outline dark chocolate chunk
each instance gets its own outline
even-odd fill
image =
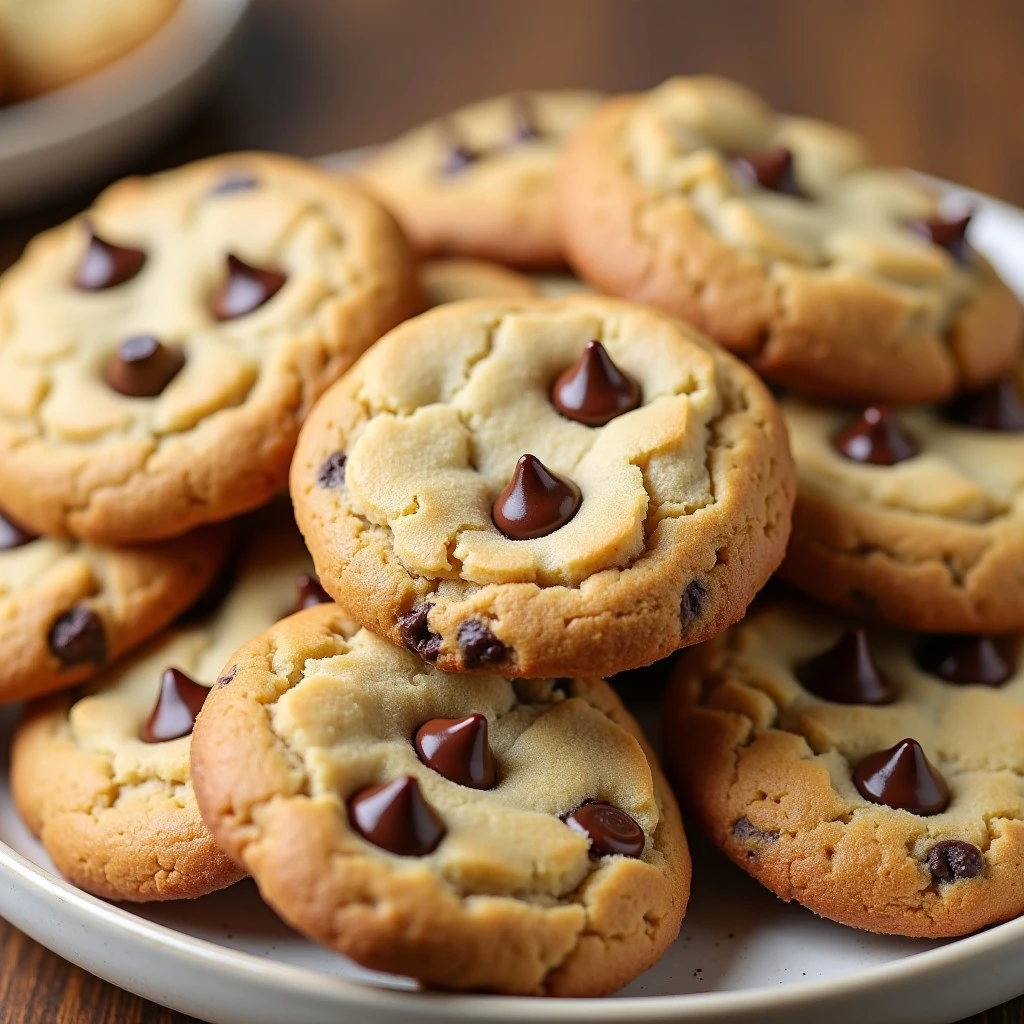
[[[612,419],[637,407],[641,399],[639,385],[620,370],[611,359],[599,341],[593,340],[588,342],[576,363],[563,372],[555,382],[552,392],[552,402],[563,416],[590,426],[603,426]]]
[[[397,622],[403,642],[408,649],[426,661],[435,662],[440,652],[442,639],[439,635],[431,631],[428,624],[429,614],[433,604],[425,603],[398,617]]]
[[[983,388],[960,393],[945,405],[943,411],[947,420],[967,426],[988,431],[1014,433],[1024,431],[1024,406],[1018,386],[1012,378],[1004,377]]]
[[[570,829],[588,838],[591,844],[591,854],[596,857],[617,855],[635,858],[641,856],[645,848],[646,838],[642,829],[630,815],[608,803],[596,801],[586,801],[563,819]]]
[[[212,194],[230,194],[255,189],[259,184],[258,179],[245,173],[240,172],[228,176],[221,180],[212,190]]]
[[[938,635],[922,638],[915,651],[916,662],[923,670],[948,682],[959,684],[974,684],[997,686],[1007,681],[1013,674],[1015,667],[1011,658],[1001,648],[1000,643],[991,637],[967,635]]]
[[[413,776],[402,776],[390,782],[361,790],[350,801],[348,806],[349,818],[353,828],[371,843],[389,852],[402,856],[423,856],[429,854],[439,845],[446,831],[441,819],[423,796],[417,781]]]
[[[483,714],[473,713],[465,717],[454,719],[440,718],[428,720],[417,729],[414,738],[414,746],[421,761],[442,776],[460,785],[476,789],[488,789],[494,786],[496,779],[495,764],[488,737],[488,721]]]
[[[745,152],[737,155],[733,161],[734,168],[748,183],[770,190],[799,197],[803,195],[795,175],[794,163],[792,151],[785,147],[776,147],[771,149]]]
[[[510,540],[534,539],[548,535],[565,525],[576,515],[582,500],[579,488],[571,481],[549,470],[533,455],[526,454],[519,459],[510,481],[492,505],[492,514],[495,525]]]
[[[318,486],[324,489],[337,488],[343,486],[345,482],[346,461],[347,457],[344,452],[338,451],[331,454],[318,469],[316,481]]]
[[[949,804],[949,789],[942,776],[927,759],[922,748],[915,740],[907,738],[888,749],[875,752],[862,759],[854,769],[853,778],[857,789],[864,798],[872,802],[926,816],[942,812]]]
[[[947,883],[962,879],[972,879],[982,874],[985,866],[984,856],[980,850],[972,844],[961,840],[941,840],[932,847],[927,856],[926,863],[936,883]]]
[[[293,613],[313,607],[317,605],[332,602],[332,598],[327,593],[316,578],[307,574],[300,574],[296,580],[297,595],[295,604],[292,609]]]
[[[685,634],[693,622],[702,615],[706,602],[708,594],[707,588],[704,582],[698,579],[694,579],[687,584],[682,593],[680,603],[680,617],[682,630]]]
[[[920,450],[917,440],[904,429],[888,406],[868,406],[857,420],[839,432],[832,440],[836,450],[852,461],[882,466],[891,466],[916,456]]]
[[[482,154],[473,150],[464,144],[452,120],[445,120],[441,125],[446,153],[443,170],[446,175],[455,175],[464,171],[476,161],[481,158]]]
[[[958,263],[967,263],[971,255],[966,235],[972,218],[970,214],[949,220],[939,218],[930,220],[912,222],[911,229],[933,243],[947,250]]]
[[[735,822],[732,831],[734,838],[745,843],[775,843],[779,837],[779,832],[761,830],[752,824],[748,818],[744,816]]]
[[[822,699],[843,704],[881,705],[890,703],[896,698],[889,680],[873,660],[866,631],[861,628],[851,628],[846,630],[836,643],[825,651],[797,666],[795,674],[804,688]]]
[[[78,604],[57,618],[50,630],[48,637],[49,650],[66,666],[89,664],[101,664],[106,660],[107,646],[103,624],[98,615],[86,606]]]
[[[458,629],[457,638],[463,661],[465,667],[470,669],[483,665],[495,665],[503,662],[507,655],[507,648],[483,623],[476,619],[470,619],[461,623]]]
[[[162,675],[157,699],[149,717],[140,731],[139,738],[145,743],[156,743],[168,741],[191,734],[196,719],[210,691],[176,668],[167,668]]]
[[[219,687],[224,687],[231,683],[234,679],[237,673],[237,664],[231,666],[230,670],[216,680],[216,685]]]
[[[89,239],[86,251],[75,273],[74,284],[79,290],[92,291],[101,290],[117,286],[135,277],[141,270],[146,261],[146,253],[137,249],[115,245],[96,234],[91,224],[87,224]]]
[[[287,281],[286,275],[275,269],[254,267],[246,263],[230,252],[226,258],[226,270],[224,278],[211,299],[211,311],[218,320],[227,320],[243,316],[256,310],[273,297]]]
[[[117,351],[107,362],[104,372],[104,379],[108,386],[119,393],[131,397],[153,397],[159,395],[185,365],[185,355],[179,347],[163,345],[155,336],[141,335],[127,339],[120,344]]]
[[[34,535],[29,533],[17,524],[2,514],[0,514],[0,551],[11,550],[25,545],[38,538]]]

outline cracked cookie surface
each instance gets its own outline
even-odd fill
[[[440,307],[392,331],[320,401],[303,431],[292,468],[291,488],[296,514],[324,586],[366,626],[450,671],[484,670],[510,676],[607,675],[644,664],[713,635],[737,618],[780,561],[787,539],[796,480],[776,403],[753,373],[680,322],[628,303],[594,297],[556,301],[476,302]],[[553,385],[595,354],[594,341],[626,386],[634,404],[597,427],[565,415],[554,405]],[[513,511],[515,495],[502,494],[525,472],[527,491],[555,479],[546,493],[526,493],[526,517],[544,517],[559,487],[566,502],[539,531],[499,525],[498,503]]]
[[[217,847],[199,815],[190,778],[189,754],[192,713],[218,678],[225,661],[244,640],[295,609],[297,576],[310,570],[310,561],[292,524],[280,523],[247,538],[248,549],[229,591],[218,606],[199,621],[184,621],[76,692],[53,696],[31,704],[16,732],[12,748],[11,785],[17,808],[63,875],[79,887],[105,898],[138,902],[193,898],[232,884],[242,873]],[[171,668],[188,678],[168,677]]]
[[[787,422],[799,480],[792,537],[781,575],[815,597],[857,614],[912,629],[997,633],[1024,629],[1024,414],[1014,429],[988,429],[955,420],[941,406],[881,410],[882,417],[911,446],[891,465],[855,461],[838,450],[836,440],[844,430],[864,430],[861,411],[828,409],[784,397],[780,404]],[[1024,412],[1024,363],[997,387]],[[958,399],[976,402],[994,390]]]
[[[128,179],[109,188],[86,214],[36,238],[0,283],[0,482],[10,512],[37,532],[121,544],[177,535],[201,523],[228,518],[268,501],[284,484],[299,425],[318,395],[384,332],[420,307],[411,251],[390,216],[361,191],[308,164],[288,157],[245,153],[213,158],[146,179]]]
[[[676,789],[727,856],[785,900],[797,900],[824,917],[870,931],[920,937],[959,936],[1024,913],[1024,637],[1006,637],[979,660],[977,638],[942,638],[943,659],[931,656],[937,638],[880,629],[866,631],[866,657],[842,632],[857,623],[814,611],[805,603],[776,598],[753,610],[743,622],[719,638],[684,655],[667,694],[665,726]],[[915,740],[929,763],[908,773],[920,792],[935,782],[940,800],[923,814],[902,808],[888,789],[893,805],[867,800],[855,780],[866,761],[908,738]],[[850,690],[833,690],[844,702],[820,696],[853,672],[861,685],[881,683],[882,692],[865,690],[878,704],[852,703]],[[808,677],[808,666],[838,643],[843,657],[832,655],[823,672]],[[987,658],[994,659],[1001,671],[993,679]]]
[[[443,673],[358,625],[341,607],[325,604],[287,619],[245,645],[226,665],[232,682],[214,692],[197,722],[192,754],[196,790],[204,818],[222,846],[252,874],[268,902],[298,930],[372,968],[417,977],[431,987],[551,995],[598,995],[616,990],[655,962],[677,933],[689,893],[690,861],[677,807],[641,731],[608,685],[599,679],[510,681],[498,676],[458,677]],[[432,755],[420,740],[426,727],[454,721],[475,724],[478,748]],[[607,833],[575,829],[561,819],[586,817],[603,804],[632,844],[627,853],[603,853]],[[357,808],[368,787],[393,785],[399,779],[410,802],[394,801],[370,824]],[[404,832],[428,842],[399,854],[394,840]],[[463,777],[475,761],[492,765],[486,778]]]
[[[600,290],[649,303],[687,319],[750,362],[763,375],[804,394],[827,399],[906,402],[940,401],[960,388],[981,385],[1007,369],[1019,351],[1021,312],[1012,294],[988,263],[965,243],[962,224],[943,220],[936,195],[907,173],[871,167],[862,140],[841,128],[808,119],[778,115],[743,87],[715,77],[674,78],[648,93],[609,100],[569,142],[559,170],[558,211],[569,263]]]
[[[560,146],[601,100],[599,93],[555,91],[502,96],[480,101],[411,130],[385,146],[356,172],[394,212],[415,244],[426,253],[478,257],[521,266],[556,266],[564,263],[555,218],[553,186]]]

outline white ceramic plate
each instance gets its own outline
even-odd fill
[[[71,187],[92,182],[132,154],[152,143],[200,96],[248,6],[249,0],[184,0],[162,28],[143,44],[108,66],[74,83],[38,98],[0,108],[0,214],[20,211],[35,203],[52,200]]]
[[[424,994],[410,981],[372,974],[306,941],[282,924],[261,902],[251,882],[195,902],[142,907],[112,906],[78,891],[55,876],[45,854],[16,817],[5,775],[0,774],[0,915],[54,951],[99,976],[150,999],[217,1024],[427,1024],[495,1022],[585,1024],[666,1024],[672,1022],[735,1024],[947,1024],[1023,993],[1024,918],[954,942],[922,942],[868,935],[820,919],[798,905],[782,903],[692,834],[695,864],[693,897],[681,934],[664,959],[617,996],[600,1000],[564,1000]],[[1024,295],[1024,212],[972,193],[951,189],[951,204],[973,203],[978,211],[972,237],[1020,293]],[[655,739],[660,729],[654,693],[622,694]],[[6,765],[9,734],[16,712],[0,711],[0,764]],[[351,165],[352,156],[330,158],[338,168]]]

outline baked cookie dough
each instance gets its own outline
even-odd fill
[[[910,408],[829,409],[786,398],[781,401],[797,466],[799,482],[792,537],[781,575],[817,598],[857,614],[912,629],[988,633],[1024,630],[1024,365],[1020,363],[1012,374],[981,390],[962,394],[945,406]]]
[[[1024,913],[1024,637],[931,636],[858,628],[856,622],[813,611],[806,604],[777,599],[758,607],[739,625],[708,644],[685,653],[667,696],[664,727],[676,787],[719,848],[782,899],[797,900],[825,918],[875,932],[932,938],[962,935]]]
[[[19,812],[43,844],[59,871],[78,887],[108,899],[140,902],[194,898],[228,885],[243,876],[235,864],[219,850],[201,820],[189,775],[189,746],[194,718],[230,654],[246,639],[297,608],[325,598],[309,575],[310,562],[293,527],[279,527],[249,538],[250,548],[227,595],[207,616],[178,626],[78,691],[54,696],[31,704],[13,739],[11,787]]]
[[[428,307],[432,307],[455,301],[486,298],[527,298],[537,295],[537,289],[530,278],[510,268],[482,260],[451,258],[439,258],[425,261],[420,267],[420,281]]]
[[[395,213],[413,242],[425,253],[477,257],[520,266],[558,266],[564,262],[556,224],[553,187],[558,154],[566,138],[595,108],[602,97],[588,91],[525,92],[481,101],[416,128],[381,148],[357,173]]]
[[[796,480],[778,407],[754,373],[682,323],[641,307],[607,298],[484,301],[437,308],[395,329],[322,398],[303,431],[292,468],[291,490],[297,516],[324,587],[366,626],[448,671],[485,671],[513,677],[610,674],[644,664],[714,635],[738,618],[783,558]]]
[[[193,775],[202,815],[220,844],[254,877],[266,901],[298,930],[371,968],[416,977],[432,988],[556,995],[600,995],[616,990],[655,962],[677,934],[689,893],[690,860],[675,801],[638,727],[608,685],[599,679],[510,680],[494,675],[465,678],[442,673],[363,628],[340,607],[325,605],[286,620],[245,645],[225,666],[227,683],[213,692],[197,723],[192,751]]]
[[[860,138],[823,122],[777,114],[743,87],[716,77],[679,77],[647,93],[611,99],[594,114],[568,145],[559,171],[558,210],[567,258],[576,271],[600,290],[654,305],[687,319],[748,361],[764,376],[805,395],[827,399],[916,403],[944,400],[960,388],[980,387],[1008,369],[1019,351],[1022,316],[1014,296],[991,267],[966,241],[967,220],[944,214],[934,191],[906,173],[873,167]]]
[[[333,175],[291,157],[246,153],[217,157],[146,179],[128,179],[109,188],[86,214],[38,237],[0,281],[0,491],[11,514],[35,532],[112,544],[134,543],[180,534],[201,523],[226,519],[268,501],[284,484],[299,425],[318,395],[385,331],[421,307],[413,257],[393,220],[374,201]]]

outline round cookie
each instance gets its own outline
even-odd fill
[[[190,779],[189,750],[193,720],[230,654],[246,639],[293,610],[327,598],[307,574],[311,565],[294,528],[277,525],[249,538],[250,548],[226,597],[203,618],[182,623],[76,692],[58,695],[31,704],[13,739],[10,786],[19,812],[43,844],[59,871],[77,886],[104,898],[137,902],[194,898],[231,884],[243,875],[218,848],[200,818]]]
[[[147,546],[116,549],[98,547],[73,540],[34,537],[0,514],[0,649],[3,653],[3,666],[0,670],[0,703],[36,697],[82,682],[160,630],[195,601],[210,584],[229,552],[230,532],[225,526],[209,526],[186,536]]]
[[[980,386],[1007,370],[1018,353],[1022,316],[1015,298],[988,263],[966,243],[966,220],[944,219],[938,199],[927,186],[905,173],[872,167],[860,138],[823,122],[777,114],[743,87],[715,77],[673,78],[649,93],[616,98],[605,103],[568,144],[559,172],[558,211],[567,258],[580,275],[603,291],[646,302],[685,318],[740,355],[766,377],[806,395],[828,399],[911,403],[941,401],[960,388]]]
[[[176,535],[205,522],[225,519],[266,502],[283,486],[300,423],[318,395],[385,331],[421,307],[413,257],[393,220],[372,200],[336,177],[294,158],[249,153],[214,158],[146,179],[126,179],[107,190],[87,214],[38,237],[0,281],[0,492],[9,511],[35,532],[121,545]]]
[[[495,675],[464,678],[441,673],[358,625],[341,607],[327,605],[293,616],[244,646],[227,664],[231,682],[214,692],[196,724],[192,770],[200,809],[218,841],[255,879],[265,899],[298,930],[371,968],[416,977],[432,988],[575,996],[608,994],[656,962],[677,934],[689,893],[690,859],[675,801],[638,727],[608,685],[599,679],[510,681]]]
[[[413,129],[384,147],[356,172],[398,217],[413,242],[425,253],[477,257],[520,266],[556,266],[564,263],[554,210],[554,176],[560,149],[565,140],[602,100],[597,93],[574,91],[552,91],[501,96],[481,101]]]
[[[784,398],[781,403],[798,469],[799,483],[792,537],[781,575],[817,598],[858,614],[907,628],[934,631],[995,633],[1024,630],[1024,363],[1020,363],[1013,374],[984,389],[963,394],[945,406],[897,409],[835,410]]]
[[[451,258],[426,260],[420,267],[420,282],[429,308],[455,301],[486,298],[528,298],[537,295],[537,290],[530,278],[511,269],[497,264],[479,260]]]
[[[713,642],[685,653],[666,697],[665,728],[676,787],[718,846],[739,865],[783,899],[796,900],[826,918],[875,932],[930,938],[962,935],[1024,913],[1024,636],[1018,634],[996,642],[978,637],[940,637],[856,628],[857,623],[820,613],[801,603],[776,600],[760,606],[741,623]]]
[[[449,671],[489,671],[512,677],[610,674],[644,664],[714,635],[739,617],[781,560],[788,535],[796,479],[776,403],[754,373],[683,324],[633,304],[598,298],[466,303],[435,309],[393,330],[319,402],[302,433],[292,469],[291,488],[296,515],[325,588],[367,627]]]

